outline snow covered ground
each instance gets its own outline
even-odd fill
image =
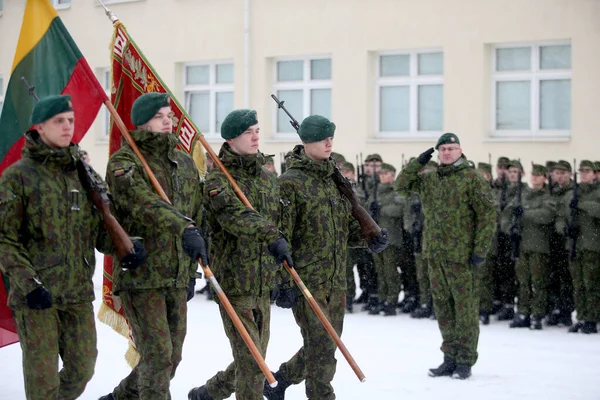
[[[342,339],[367,377],[366,383],[360,383],[342,355],[338,352],[338,369],[333,383],[338,399],[424,400],[443,399],[480,399],[499,400],[519,398],[553,400],[600,400],[600,335],[567,334],[565,328],[545,328],[541,331],[532,332],[527,329],[509,329],[508,324],[495,321],[481,329],[479,348],[479,361],[473,369],[473,377],[466,381],[458,381],[447,378],[431,378],[427,376],[428,368],[437,366],[442,361],[442,354],[439,350],[441,339],[436,322],[432,320],[416,320],[404,315],[394,317],[370,316],[362,311],[346,316]],[[224,333],[216,304],[206,300],[204,296],[196,296],[189,304],[189,322],[182,362],[171,385],[172,399],[185,400],[191,387],[202,384],[217,371],[226,367],[231,360],[231,351]],[[80,399],[91,400],[109,392],[130,372],[124,358],[127,341],[102,323],[97,322],[99,355],[94,376]],[[274,371],[301,346],[301,336],[290,311],[274,307],[272,313],[271,337],[267,358],[268,365]],[[23,384],[20,346],[16,344],[0,349],[0,400],[17,400],[25,398]],[[286,400],[306,399],[302,384],[288,388]],[[100,298],[101,266],[96,271],[97,298]],[[95,304],[97,310],[100,304],[98,299]]]

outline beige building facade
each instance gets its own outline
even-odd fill
[[[156,70],[202,130],[216,152],[222,142],[218,133],[221,121],[232,108],[256,108],[261,126],[261,150],[277,157],[299,142],[282,111],[278,112],[270,94],[277,94],[299,121],[314,112],[331,118],[337,125],[334,148],[354,163],[358,154],[380,153],[385,161],[399,167],[403,161],[434,145],[438,135],[449,130],[459,136],[466,156],[477,162],[502,155],[521,159],[528,173],[531,161],[542,163],[550,159],[599,159],[600,129],[596,97],[600,92],[600,1],[596,0],[300,0],[104,0],[108,7],[116,13]],[[103,85],[109,80],[111,24],[95,0],[53,0],[64,23]],[[0,101],[8,82],[26,0],[0,0]],[[104,172],[108,155],[106,112],[102,111],[82,143],[97,170]]]

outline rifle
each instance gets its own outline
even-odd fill
[[[281,174],[283,174],[286,170],[286,165],[285,154],[286,153],[282,152],[280,154],[280,164]]]
[[[373,200],[369,205],[369,210],[371,214],[371,216],[375,222],[376,224],[379,221],[380,207],[377,200],[377,193],[379,180],[377,176],[376,172],[373,172],[372,178],[373,180]]]
[[[369,195],[368,191],[367,190],[366,183],[365,166],[363,160],[362,151],[360,154],[360,164],[357,163],[358,178],[358,182],[365,196],[365,201],[368,201]]]
[[[422,252],[422,244],[423,222],[423,216],[421,203],[420,198],[417,197],[416,202],[412,204],[411,209],[413,213],[412,233],[413,245],[413,253],[417,254]]]
[[[574,176],[574,183],[573,196],[571,201],[569,205],[570,211],[569,221],[567,227],[567,235],[570,240],[570,246],[569,257],[572,262],[576,256],[576,245],[580,230],[579,211],[577,207],[579,199],[579,185],[577,177],[577,171],[575,171]],[[576,159],[573,165],[575,169],[576,163]]]
[[[381,230],[378,226],[360,204],[349,180],[343,176],[338,167],[335,166],[332,178],[341,194],[347,198],[350,202],[352,210],[352,214],[360,223],[362,236],[367,240],[379,235]],[[366,380],[365,376],[341,340],[339,336],[331,324],[314,299],[312,295],[295,270],[284,263],[284,264],[308,302],[311,307],[315,312],[326,330],[340,350],[362,383]],[[278,107],[286,113],[290,119],[290,123],[298,133],[299,128],[299,124],[284,106],[284,101],[280,101],[273,93],[271,96],[276,103]]]
[[[510,237],[512,248],[511,255],[511,259],[514,260],[518,259],[520,254],[521,230],[521,221],[522,215],[518,216],[513,214],[512,219],[510,230]],[[516,201],[515,205],[515,209],[522,207],[522,187],[523,185],[521,181],[522,176],[521,173],[521,169],[519,169],[518,176],[518,183]]]
[[[88,196],[102,216],[104,226],[108,233],[114,246],[117,257],[120,261],[127,255],[133,252],[134,246],[129,236],[112,214],[110,210],[110,200],[106,186],[102,180],[89,164],[88,164],[81,159],[76,162],[76,166],[79,178]],[[28,90],[28,92],[37,102],[39,99],[35,92],[35,86],[30,86],[25,78],[21,76],[21,80]]]

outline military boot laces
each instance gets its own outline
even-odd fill
[[[455,361],[445,355],[443,363],[439,367],[435,368],[429,370],[429,377],[451,376],[456,368],[457,366]]]
[[[188,400],[214,400],[209,394],[207,390],[205,385],[202,385],[202,386],[194,388],[188,393]]]
[[[266,379],[264,383],[263,395],[269,400],[285,400],[285,391],[292,383],[282,378],[280,370],[274,373],[274,377],[276,378],[278,385],[274,388],[271,387]]]
[[[528,328],[530,325],[530,319],[529,315],[525,315],[525,314],[520,313],[516,315],[514,319],[509,325],[510,328]]]
[[[463,380],[468,379],[471,375],[471,367],[467,365],[463,364],[457,364],[452,376],[453,379],[458,379]]]

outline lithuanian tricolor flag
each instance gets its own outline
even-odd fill
[[[72,97],[75,116],[75,127],[74,142],[79,142],[93,122],[103,102],[108,99],[103,89],[57,14],[49,0],[27,0],[23,21],[0,119],[0,173],[20,158],[24,140],[23,134],[30,128],[30,116],[35,101],[21,81],[22,76],[34,87],[38,98],[59,94],[68,94]],[[3,281],[0,278],[0,347],[17,341],[16,330],[11,310],[7,306],[7,296]]]

